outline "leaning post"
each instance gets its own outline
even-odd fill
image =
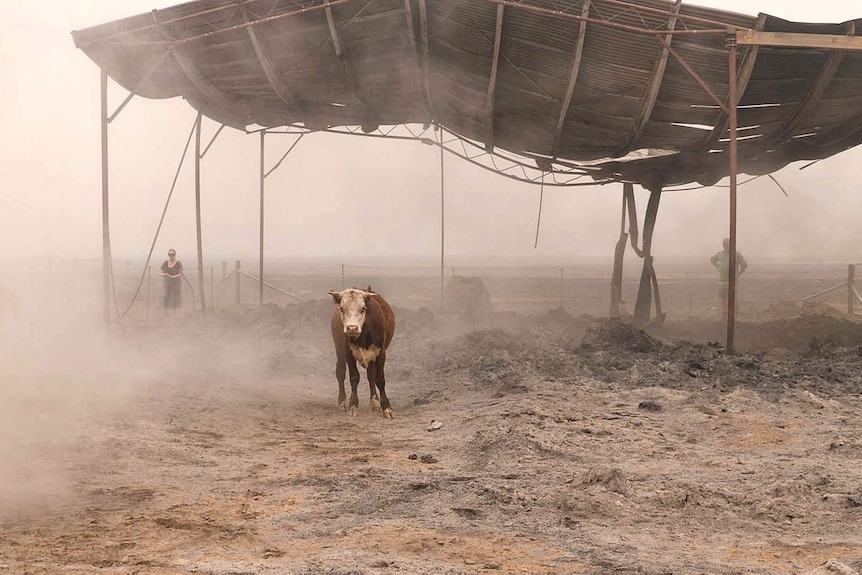
[[[738,103],[737,84],[737,39],[735,31],[729,30],[726,39],[726,44],[729,50],[728,60],[729,84],[728,104],[729,130],[729,169],[730,187],[729,242],[727,314],[726,351],[731,354],[734,350],[734,340],[737,272],[736,268],[737,264],[736,252],[737,248],[737,170],[738,152],[737,129],[737,107]]]
[[[195,144],[195,198],[196,220],[197,257],[198,277],[198,289],[202,314],[206,315],[205,292],[203,273],[202,237],[201,226],[201,204],[200,200],[201,194],[201,141],[202,113],[198,112],[196,127]]]

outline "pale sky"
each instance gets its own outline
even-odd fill
[[[0,259],[13,256],[98,257],[101,253],[99,102],[99,70],[73,43],[70,31],[173,4],[158,0],[45,0],[41,2],[2,2],[0,16],[7,25],[0,39],[0,126]],[[439,253],[439,150],[416,143],[315,134],[306,137],[267,182],[266,253],[281,258],[435,255]],[[620,185],[546,190],[539,246],[533,249],[539,188],[495,176],[448,155],[446,159],[446,248],[448,253],[550,257],[601,256],[611,260],[619,228]],[[796,163],[775,174],[791,195],[787,197],[766,177],[740,188],[739,247],[750,257],[804,257],[862,262],[862,148],[856,148],[801,171]],[[112,248],[116,257],[141,259],[146,255],[195,111],[180,99],[158,101],[135,98],[110,127]],[[258,138],[226,129],[203,162],[203,228],[205,257],[255,256],[258,243]],[[659,257],[712,255],[727,234],[727,189],[717,187],[693,192],[668,193],[663,196],[653,251]],[[791,20],[838,22],[862,16],[859,0],[701,0],[688,2],[751,14],[765,12]],[[159,259],[173,246],[189,262],[195,257],[193,175],[190,164],[184,168],[155,253]],[[269,166],[279,158],[292,139],[267,139]],[[127,94],[112,83],[109,106],[112,111]],[[357,193],[372,210],[358,219],[353,207]],[[205,120],[205,142],[218,126]],[[641,219],[647,194],[637,191]]]

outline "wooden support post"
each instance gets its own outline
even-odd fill
[[[643,245],[642,249],[644,261],[633,319],[633,326],[640,328],[646,326],[650,319],[653,296],[653,286],[652,277],[654,273],[653,266],[653,258],[651,254],[651,244],[657,216],[661,194],[661,189],[651,190],[645,217],[643,235]]]
[[[629,183],[624,183],[624,191],[622,200],[621,217],[620,237],[615,247],[613,271],[611,281],[611,300],[609,314],[610,318],[620,318],[620,305],[622,301],[622,281],[625,247],[628,240],[628,235],[625,231],[626,213],[626,197],[629,193],[633,194],[633,184]]]
[[[855,264],[848,264],[848,277],[847,281],[848,289],[847,295],[848,313],[853,315],[855,312]]]
[[[234,272],[235,278],[235,303],[239,304],[241,300],[240,297],[241,264],[241,260],[235,260],[235,268]]]

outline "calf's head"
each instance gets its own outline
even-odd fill
[[[367,308],[367,300],[373,294],[362,290],[353,288],[344,290],[340,292],[330,291],[329,293],[338,306],[345,334],[352,337],[360,335],[365,323]]]

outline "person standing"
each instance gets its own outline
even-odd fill
[[[176,311],[182,304],[181,299],[183,272],[183,268],[182,264],[176,257],[176,252],[173,248],[168,251],[168,259],[163,262],[161,266],[161,274],[165,279],[163,305],[166,310]]]
[[[728,292],[730,261],[730,241],[728,237],[723,240],[723,250],[718,252],[710,258],[710,263],[719,270],[719,277],[718,296],[721,302],[723,312],[726,313],[728,309]],[[736,255],[736,278],[738,279],[748,267],[747,261],[741,253],[737,250]]]

